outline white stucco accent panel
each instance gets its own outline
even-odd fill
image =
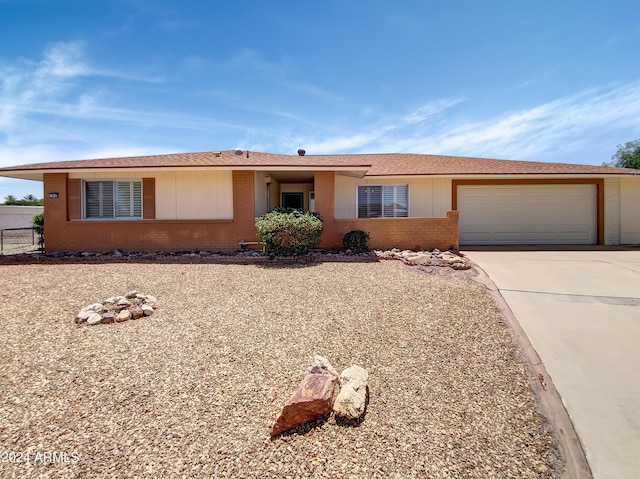
[[[409,217],[445,217],[447,211],[451,209],[451,180],[447,178],[395,178],[373,179],[362,179],[338,174],[335,178],[335,218],[340,219],[357,218],[357,186],[369,184],[374,185],[394,185],[407,184],[409,188]]]
[[[267,211],[267,206],[266,191],[267,193],[266,178],[267,174],[262,171],[254,171],[255,205],[255,213],[254,213],[256,217],[260,216]]]
[[[409,217],[433,217],[433,180],[429,178],[418,178],[406,182],[409,186]]]
[[[604,245],[620,245],[620,182],[619,178],[604,178]]]
[[[433,180],[433,217],[442,217],[446,216],[446,212],[451,210],[452,206],[452,180],[449,178],[437,178]]]
[[[620,244],[640,244],[640,175],[639,177],[621,178],[620,181]]]
[[[156,173],[143,172],[132,169],[132,170],[125,172],[111,172],[107,171],[98,173],[92,172],[81,173],[75,172],[69,172],[69,179],[83,179],[90,180],[92,179],[109,180],[123,179],[132,180],[144,178],[155,177]]]
[[[359,183],[363,181],[357,178],[336,174],[335,180],[334,214],[336,219],[341,219],[356,218],[356,188]]]
[[[176,172],[172,171],[165,172],[159,172],[154,174],[156,181],[155,187],[156,215],[156,219],[172,220],[177,218],[176,207]]]
[[[176,193],[175,197],[176,205],[176,219],[233,219],[233,180],[231,171],[217,170],[219,171],[177,171],[175,175]]]

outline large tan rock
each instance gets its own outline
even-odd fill
[[[286,404],[271,430],[271,437],[275,436],[285,431],[321,417],[331,413],[337,385],[337,378],[331,374],[307,374]]]
[[[333,406],[333,410],[337,416],[343,417],[349,419],[357,419],[365,413],[368,389],[368,372],[361,367],[354,365],[344,370],[340,376],[340,389]]]

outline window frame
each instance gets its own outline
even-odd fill
[[[144,184],[142,178],[96,178],[92,179],[83,179],[81,184],[82,214],[82,219],[89,221],[135,221],[144,219]],[[87,216],[88,211],[87,200],[87,183],[112,183],[113,194],[112,216],[94,217]],[[129,189],[133,194],[133,200],[129,205],[129,209],[135,208],[135,189],[132,189],[132,185],[136,182],[139,186],[139,192],[140,216],[117,216],[118,203],[117,198],[117,183],[129,183]]]
[[[410,217],[410,206],[409,183],[394,183],[386,184],[360,184],[356,185],[356,205],[355,217],[358,219],[379,219],[402,218],[406,218]],[[361,187],[377,187],[381,188],[381,216],[377,217],[359,217],[360,204],[359,201]],[[391,188],[406,187],[406,206],[407,212],[406,216],[385,216],[384,195],[384,187]],[[394,190],[394,195],[396,194]]]

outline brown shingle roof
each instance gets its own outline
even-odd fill
[[[5,168],[0,168],[0,173],[4,172],[116,168],[137,168],[242,167],[270,168],[285,167],[339,167],[368,168],[367,176],[420,175],[444,175],[539,174],[599,174],[603,175],[616,174],[632,175],[639,174],[638,170],[589,165],[506,160],[466,157],[413,154],[364,154],[342,155],[310,155],[304,156],[275,154],[249,151],[238,155],[233,149],[219,152],[202,152],[130,157],[51,162],[25,165]]]

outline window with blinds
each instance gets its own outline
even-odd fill
[[[357,192],[358,200],[357,210],[358,214],[358,218],[373,218],[408,217],[408,185],[380,186],[360,185]]]
[[[85,181],[85,218],[142,218],[142,185],[140,181]]]

